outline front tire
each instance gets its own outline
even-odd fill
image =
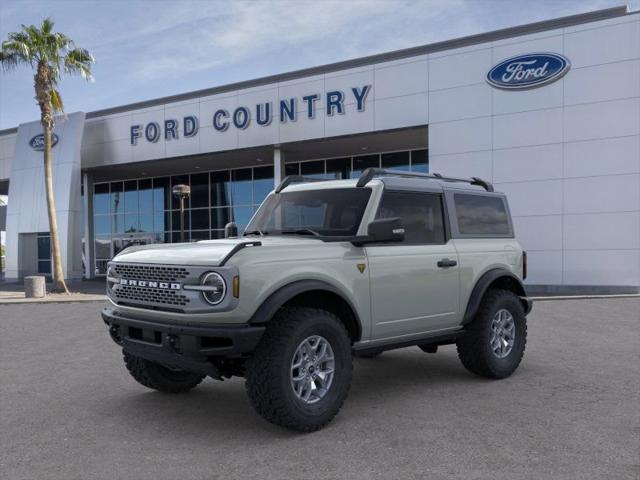
[[[246,390],[253,407],[266,420],[276,425],[302,432],[316,431],[328,424],[338,412],[347,396],[352,376],[352,358],[350,338],[342,322],[332,313],[319,309],[294,307],[281,309],[271,321],[248,366],[246,374]]]
[[[204,379],[205,375],[187,371],[170,369],[159,364],[141,358],[131,354],[123,350],[123,354],[126,367],[133,378],[139,383],[145,387],[167,393],[184,393],[196,387]]]
[[[477,375],[489,378],[500,379],[510,376],[518,367],[523,357],[525,351],[527,330],[526,318],[523,307],[517,295],[510,291],[497,289],[488,291],[483,299],[477,315],[467,327],[466,332],[457,342],[458,355],[462,363],[467,370]]]

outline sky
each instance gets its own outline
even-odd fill
[[[50,0],[46,1],[2,0],[0,4],[0,40],[6,40],[8,33],[19,29],[21,24],[36,24],[49,15],[55,22],[57,30],[73,38],[77,45],[90,50],[96,59],[93,71],[95,82],[88,83],[78,77],[65,78],[60,86],[66,112],[91,111],[230,83],[410,47],[542,20],[625,4],[624,0],[263,0],[256,1],[190,0],[164,0],[146,1],[124,0]],[[0,129],[16,127],[20,123],[39,119],[39,113],[33,97],[33,73],[24,67],[12,72],[0,72]],[[632,10],[640,8],[640,0],[630,0],[629,5]]]

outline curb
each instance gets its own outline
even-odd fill
[[[38,304],[46,304],[69,303],[81,303],[105,301],[107,300],[107,295],[88,295],[83,297],[57,298],[38,298],[30,299],[22,298],[4,299],[0,299],[0,305]]]

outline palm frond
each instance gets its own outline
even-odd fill
[[[90,82],[93,78],[91,74],[91,64],[95,63],[95,60],[88,50],[81,48],[75,48],[67,53],[64,59],[64,67],[66,72],[71,73],[77,73]]]
[[[21,35],[10,35],[8,40],[2,43],[2,51],[6,54],[15,56],[17,60],[21,60],[32,65],[32,50],[27,36]]]
[[[2,69],[6,72],[15,68],[20,64],[21,58],[20,56],[13,53],[6,52],[4,51],[0,51],[0,65],[2,65]]]
[[[40,30],[41,30],[43,34],[47,35],[51,34],[52,30],[53,30],[54,24],[53,20],[49,17],[43,19]]]
[[[51,102],[53,109],[55,113],[63,113],[64,111],[64,107],[62,99],[60,94],[58,90],[56,89],[52,89],[51,92]]]

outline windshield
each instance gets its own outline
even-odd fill
[[[292,192],[283,192],[279,194],[271,194],[261,206],[245,231],[245,235],[258,234],[292,234],[326,236],[352,236],[356,234],[371,193],[370,188],[342,188],[338,189],[323,189]]]

